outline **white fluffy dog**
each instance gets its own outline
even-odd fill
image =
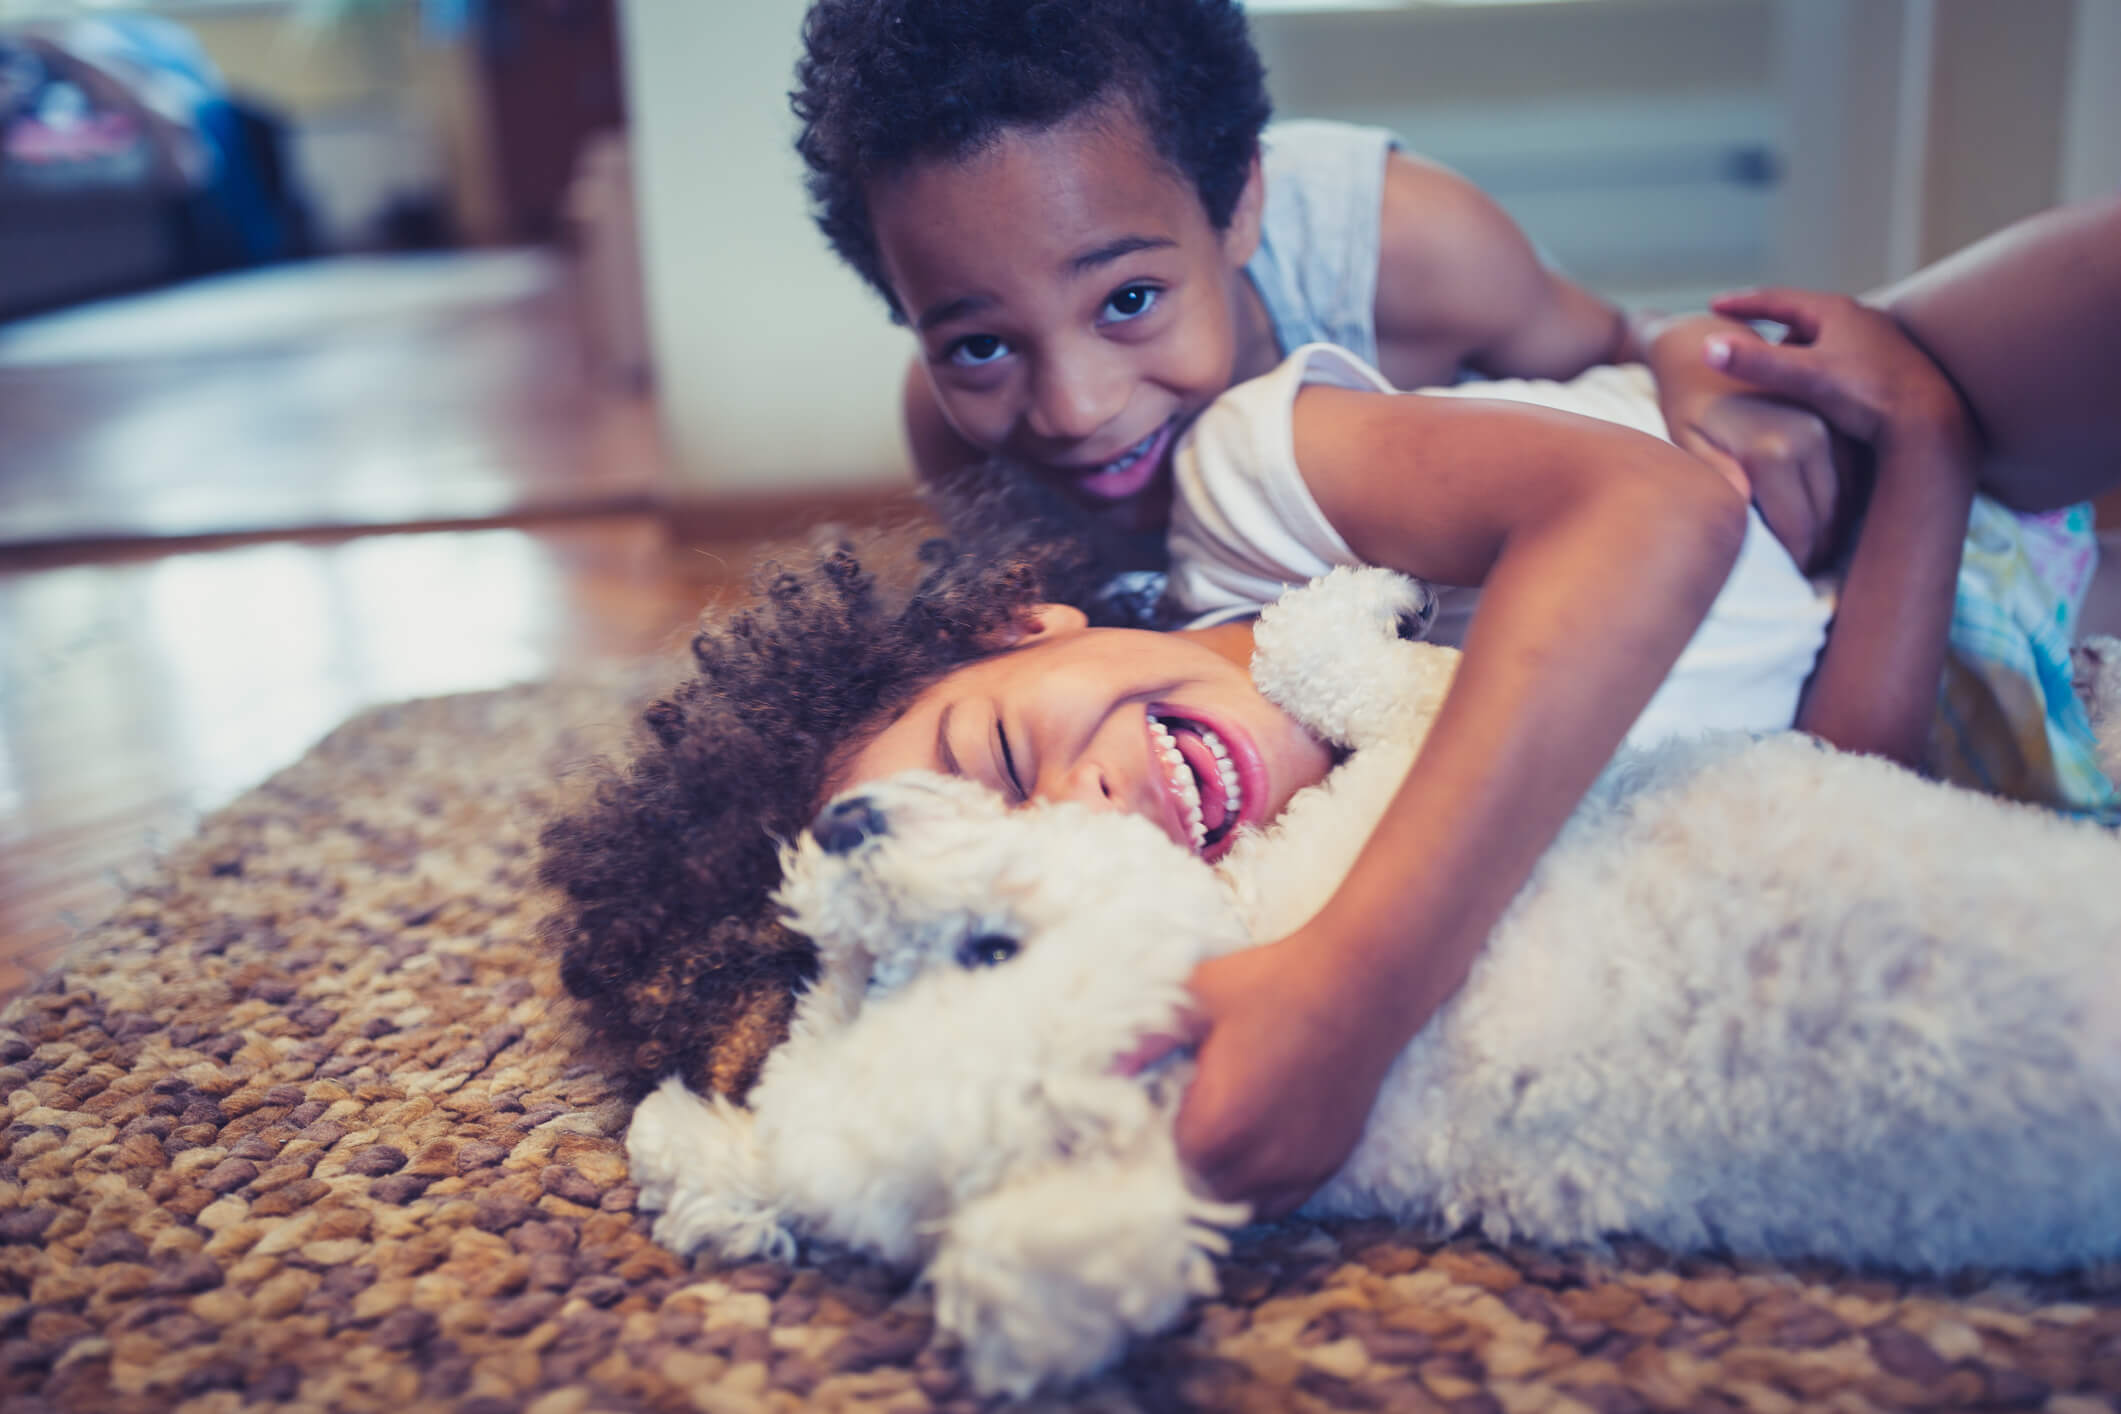
[[[2121,842],[2106,831],[1945,787],[1790,736],[1693,744],[1617,759],[1512,905],[1459,994],[1420,1032],[1388,1076],[1358,1150],[1307,1208],[1567,1245],[1633,1232],[1670,1248],[1838,1258],[1899,1268],[2056,1268],[2121,1254]],[[659,1239],[683,1252],[710,1243],[727,1257],[794,1254],[797,1236],[821,1236],[927,1269],[941,1327],[961,1338],[976,1385],[1015,1392],[1096,1369],[1214,1287],[1212,1259],[1244,1212],[1189,1190],[1171,1138],[1186,1064],[1123,1078],[1111,1061],[1167,1022],[1197,961],[1298,926],[1332,890],[1406,767],[1448,683],[1456,654],[1396,637],[1420,591],[1382,571],[1340,571],[1268,611],[1253,671],[1268,696],[1354,755],[1213,871],[1146,822],[1055,805],[1016,810],[972,783],[913,773],[837,800],[787,856],[786,912],[821,948],[824,969],[744,1108],[668,1083],[637,1110],[628,1150]]]

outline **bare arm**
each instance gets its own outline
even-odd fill
[[[1597,363],[1637,357],[1623,312],[1546,266],[1529,240],[1502,208],[1468,180],[1437,164],[1394,151],[1388,158],[1381,216],[1381,244],[1375,312],[1381,370],[1399,387],[1413,388],[1454,383],[1463,365],[1488,375],[1566,379]]]
[[[1568,379],[1599,363],[1644,362],[1655,376],[1660,406],[1675,443],[1757,501],[1767,524],[1800,565],[1810,565],[1824,545],[1836,515],[1839,481],[1829,430],[1811,411],[1763,394],[1712,370],[1700,356],[1705,338],[1744,327],[1713,313],[1666,319],[1634,318],[1550,268],[1508,214],[1470,182],[1439,166],[1395,152],[1387,165],[1376,314],[1381,369],[1401,388],[1454,382],[1462,366],[1490,376]]]
[[[1973,492],[1972,441],[1939,428],[1887,439],[1878,447],[1876,487],[1856,543],[1824,650],[1805,691],[1796,726],[1842,749],[1884,756],[1916,770],[1923,768],[1944,660]]]
[[[1407,971],[1421,1017],[1455,989],[1480,941],[1666,675],[1727,577],[1744,532],[1743,503],[1671,447],[1629,430],[1543,410],[1452,400],[1383,399],[1321,388],[1298,399],[1298,457],[1323,510],[1365,560],[1445,582],[1485,585],[1460,671],[1422,754],[1349,879],[1320,919],[1374,953],[1373,964]],[[1382,446],[1415,463],[1395,477],[1375,467]],[[1425,920],[1410,948],[1407,919]]]
[[[1182,1151],[1217,1191],[1254,1199],[1269,1211],[1295,1205],[1346,1157],[1391,1058],[1461,983],[1481,942],[1675,660],[1724,580],[1744,534],[1744,502],[1671,446],[1622,428],[1541,410],[1462,399],[1397,398],[1310,387],[1296,405],[1297,457],[1322,509],[1364,559],[1442,581],[1486,585],[1458,676],[1422,752],[1346,880],[1318,916],[1290,938],[1203,966],[1193,984],[1211,1024],[1178,1129]]]
[[[1951,384],[1885,315],[1845,297],[1778,288],[1725,299],[1718,306],[1746,318],[1774,320],[1789,328],[1787,341],[1775,346],[1751,336],[1727,341],[1713,355],[1724,368],[1774,392],[1802,401],[1875,458],[1875,486],[1842,586],[1834,621],[1796,724],[1843,749],[1885,756],[1914,768],[1922,767],[1944,659],[1975,481],[1977,436]]]
[[[2104,492],[2121,480],[2121,304],[2121,196],[2054,209],[2018,222],[1865,300],[1886,310],[1945,372],[1962,394],[1983,439],[1982,487],[2004,503],[2028,512],[2051,509]]]

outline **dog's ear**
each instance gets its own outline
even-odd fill
[[[1031,606],[1025,617],[995,630],[981,639],[981,646],[993,652],[1019,647],[1035,641],[1079,631],[1089,626],[1085,613],[1071,605],[1044,603]]]

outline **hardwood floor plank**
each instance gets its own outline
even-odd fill
[[[113,875],[138,875],[152,864],[156,843],[182,836],[200,816],[294,759],[356,710],[388,700],[495,687],[599,660],[628,659],[680,646],[711,587],[678,573],[659,518],[647,516],[526,530],[367,536],[321,545],[280,543],[0,575],[0,636],[10,667],[0,679],[0,963],[21,986],[72,934],[62,914],[90,922],[120,897]]]
[[[549,252],[513,251],[410,258],[326,260],[233,276],[0,328],[0,544],[421,523],[600,507],[644,508],[665,490],[650,403],[599,386],[576,328],[570,268]]]
[[[320,261],[198,283],[0,327],[0,990],[24,987],[206,813],[290,762],[355,711],[387,700],[500,686],[590,662],[679,648],[703,602],[741,580],[749,548],[718,544],[709,557],[673,551],[662,508],[669,498],[652,404],[596,384],[577,334],[570,272],[553,253],[528,252]]]

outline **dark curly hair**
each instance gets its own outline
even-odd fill
[[[803,125],[796,146],[807,165],[814,217],[833,247],[903,317],[882,273],[865,188],[919,160],[963,158],[1014,126],[1042,129],[1117,96],[1129,101],[1159,153],[1193,184],[1215,228],[1227,227],[1270,112],[1262,68],[1237,0],[815,0],[807,17],[791,106]]]
[[[674,1072],[696,1089],[742,1096],[769,1048],[781,1039],[796,996],[815,973],[815,950],[774,918],[769,897],[779,882],[778,846],[808,826],[834,770],[936,678],[992,651],[998,633],[1040,602],[1074,602],[1100,622],[1141,620],[1102,592],[1110,567],[1084,539],[1056,533],[1014,489],[959,500],[951,518],[959,540],[930,539],[909,555],[911,532],[881,538],[860,552],[843,543],[807,567],[764,566],[754,602],[733,614],[709,616],[692,641],[693,675],[643,712],[630,764],[605,770],[591,798],[545,827],[539,877],[561,900],[544,925],[547,944],[559,950],[563,984],[580,1003],[595,1058],[632,1098]],[[911,561],[895,578],[872,572],[872,564]]]

